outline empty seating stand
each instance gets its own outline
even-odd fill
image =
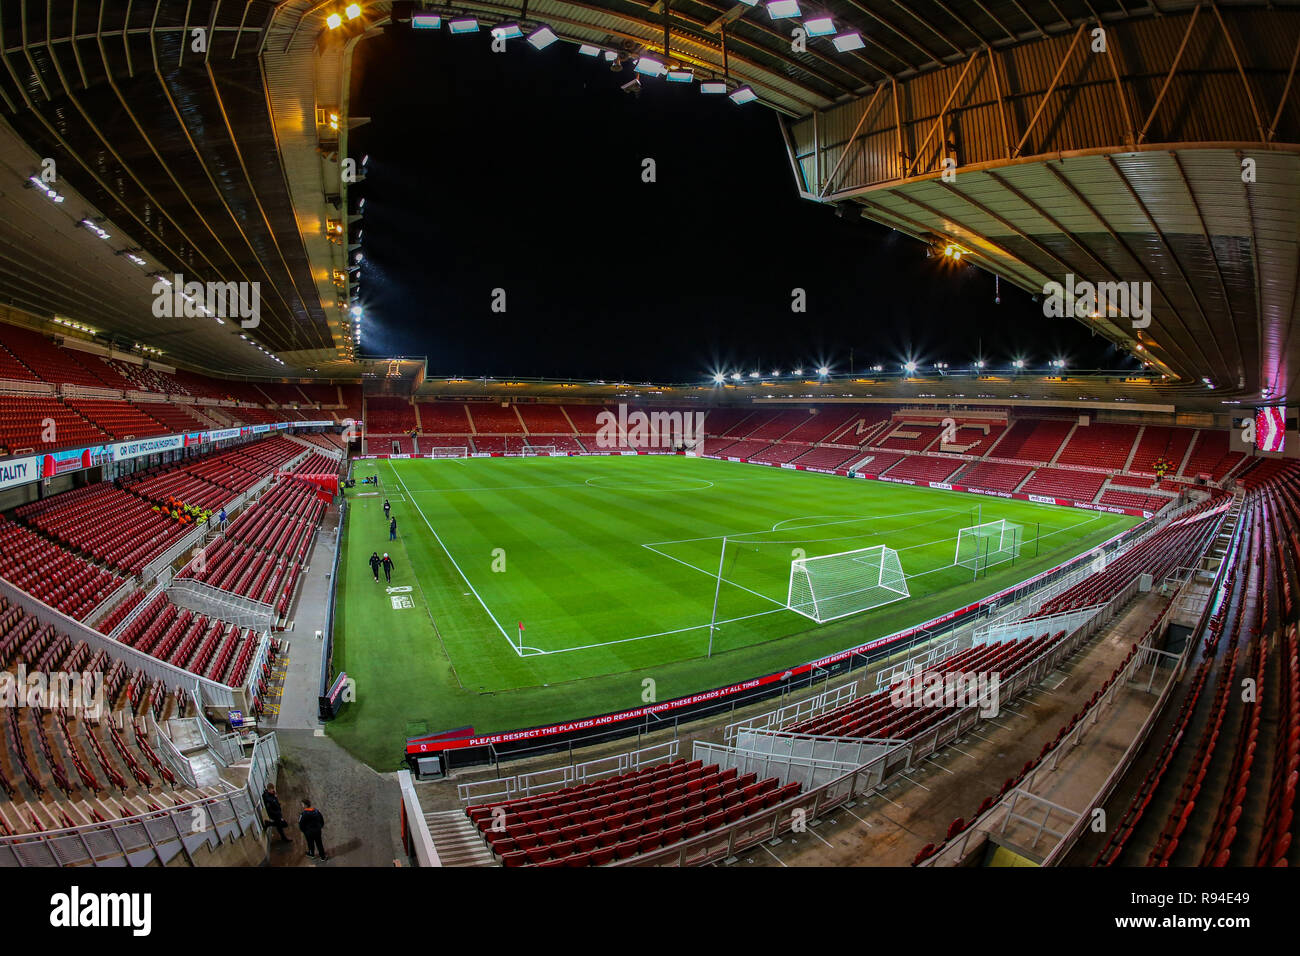
[[[741,776],[734,768],[726,770],[697,761],[680,761],[542,795],[467,808],[467,812],[505,866],[582,866],[602,865],[675,844],[725,826],[790,799],[801,790],[798,782],[781,786],[777,777],[760,780],[752,773]]]

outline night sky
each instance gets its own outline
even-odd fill
[[[839,372],[913,359],[965,367],[980,351],[996,367],[1021,354],[1036,368],[1063,356],[1073,369],[1126,367],[1111,346],[1072,320],[1048,320],[1028,295],[1003,283],[998,306],[991,274],[926,258],[923,244],[871,222],[837,217],[833,208],[799,199],[775,113],[758,103],[744,105],[645,77],[638,97],[619,89],[634,75],[628,65],[618,74],[564,42],[542,51],[513,39],[506,54],[491,53],[489,33],[455,37],[398,26],[360,46],[355,62],[351,113],[372,121],[351,134],[350,155],[369,155],[366,180],[353,195],[364,196],[362,293],[366,317],[361,355],[427,355],[430,375],[536,376],[683,382],[704,379],[714,371],[786,370],[826,363]],[[806,289],[807,313],[791,313],[792,289]],[[491,312],[492,289],[506,290],[506,314]],[[642,160],[657,163],[657,183],[642,182]]]

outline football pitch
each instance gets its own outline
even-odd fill
[[[472,725],[477,733],[504,731],[643,705],[647,686],[660,701],[779,670],[906,628],[1025,579],[1108,539],[1141,519],[932,489],[681,456],[365,460],[356,462],[340,558],[334,664],[356,680],[356,699],[328,729],[340,744],[380,770],[397,765],[403,737]],[[910,596],[822,625],[787,608],[791,561],[880,546],[896,550]],[[953,564],[960,529],[1002,519],[1021,528],[1020,554],[980,571]],[[392,555],[392,584],[374,580],[367,561],[373,551]],[[386,496],[399,525],[391,542],[382,506]],[[370,473],[379,476],[379,487],[359,483]]]

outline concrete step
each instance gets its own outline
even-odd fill
[[[439,858],[444,866],[463,866],[490,867],[499,865],[477,828],[461,810],[425,812],[424,817]]]

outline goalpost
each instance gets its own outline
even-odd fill
[[[959,530],[953,565],[973,569],[975,575],[993,565],[1012,560],[1020,556],[1023,537],[1022,526],[999,519]]]
[[[527,445],[522,452],[522,456],[529,456],[552,455],[556,454],[556,447],[553,445]]]
[[[468,446],[437,446],[429,448],[425,457],[434,458],[468,458]]]
[[[897,551],[882,544],[872,547],[818,557],[794,559],[791,563],[787,607],[819,623],[824,623],[910,597],[910,593]]]

